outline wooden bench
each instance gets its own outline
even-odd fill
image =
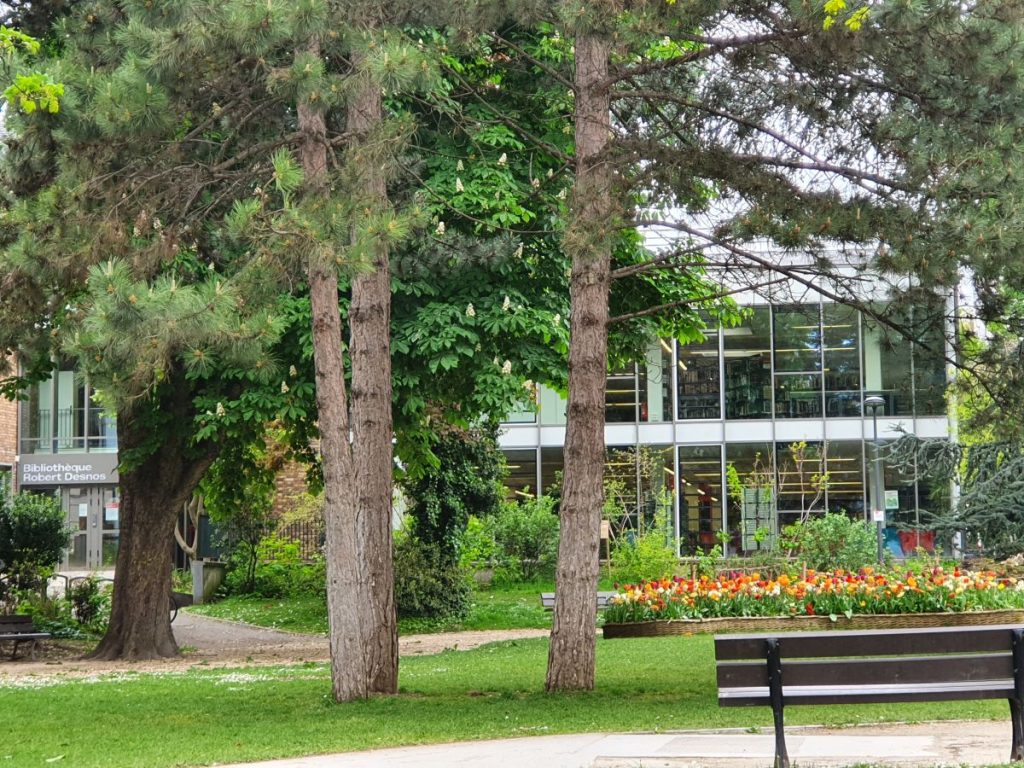
[[[772,706],[775,731],[775,767],[789,767],[784,735],[783,712],[787,705],[1008,699],[1012,726],[1011,761],[1024,760],[1024,627],[1004,625],[917,629],[807,632],[715,636],[719,705],[724,706]]]
[[[25,615],[7,615],[0,617],[0,643],[7,641],[13,644],[11,659],[15,659],[20,644],[30,643],[29,652],[30,658],[34,658],[37,641],[51,638],[49,633],[36,631],[32,617]]]
[[[554,609],[555,599],[555,592],[542,592],[540,596],[542,607],[546,610],[550,611]],[[606,607],[609,599],[618,592],[612,591],[600,591],[596,593],[597,607],[600,610]]]

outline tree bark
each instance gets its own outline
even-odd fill
[[[366,565],[370,597],[364,634],[370,689],[376,693],[397,694],[398,676],[398,642],[392,555],[393,427],[390,345],[390,307],[391,295],[388,246],[383,240],[373,244],[371,270],[354,278],[350,311],[352,378],[352,413],[358,495],[360,560]],[[376,212],[388,207],[386,181],[380,159],[372,149],[361,152],[382,120],[382,95],[379,87],[368,78],[359,85],[349,105],[347,128],[353,139],[353,157],[358,167],[357,179],[367,208]],[[358,72],[362,57],[353,56],[353,64]]]
[[[332,668],[332,694],[338,702],[368,697],[369,690],[362,616],[368,600],[359,553],[355,471],[350,443],[337,278],[335,265],[311,257],[307,267],[312,315],[312,336],[325,500],[328,617]],[[307,203],[327,194],[327,160],[326,127],[323,112],[301,101],[297,108],[298,125],[301,135],[299,154],[305,177]],[[319,56],[319,41],[310,41],[307,51]]]
[[[556,596],[546,681],[547,691],[592,690],[595,680],[596,592],[599,569],[599,536],[603,496],[605,387],[607,371],[607,334],[611,244],[613,235],[612,173],[604,154],[611,138],[609,93],[606,85],[611,44],[604,36],[583,34],[576,38],[575,116],[576,172],[571,221],[565,236],[565,248],[572,258],[570,285],[571,310],[566,443],[564,450],[564,478],[556,584]]]
[[[107,632],[89,658],[103,660],[143,660],[179,656],[179,650],[172,633],[170,622],[171,577],[174,531],[178,516],[216,455],[214,449],[196,456],[191,453],[185,434],[172,430],[167,440],[140,464],[120,473],[120,544],[117,556],[111,616]],[[119,447],[122,456],[153,449],[147,446],[152,433],[136,413],[122,413],[118,415]],[[161,410],[173,420],[184,424],[192,419],[191,392],[184,380],[170,384],[169,394],[161,404]]]

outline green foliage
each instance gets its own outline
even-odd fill
[[[461,567],[467,571],[476,568],[482,568],[494,565],[500,551],[495,537],[493,517],[481,518],[470,514],[459,545],[460,557],[459,562]]]
[[[842,514],[827,513],[819,517],[813,517],[802,523],[798,523],[785,527],[779,539],[779,548],[789,552],[796,561],[816,570],[832,570],[837,569],[856,570],[877,560],[877,543],[875,529],[863,520],[854,520]]]
[[[230,563],[235,566],[229,570],[225,578],[226,591],[233,594],[244,593],[266,598],[278,598],[302,594],[323,595],[326,588],[326,567],[321,557],[309,563],[302,558],[300,543],[275,536],[269,536],[261,540],[255,551],[255,565],[250,583],[248,562],[243,560],[240,564]]]
[[[467,430],[441,427],[432,450],[439,464],[406,478],[402,486],[412,501],[409,511],[415,537],[425,544],[435,547],[447,565],[454,564],[459,559],[459,549],[469,516],[487,517],[496,511],[504,492],[501,481],[505,474],[504,459],[497,445],[496,424]]]
[[[414,537],[404,537],[395,542],[394,551],[395,599],[399,618],[463,618],[468,612],[471,589],[465,573],[458,565],[445,556],[437,544],[421,542]]]
[[[5,584],[19,590],[41,589],[59,561],[69,542],[70,534],[59,500],[53,497],[23,492],[12,496],[4,489],[0,489],[0,578],[0,588]]]
[[[616,582],[634,583],[643,579],[657,579],[673,576],[678,566],[671,526],[668,519],[668,512],[671,508],[671,503],[660,505],[655,515],[653,524],[645,529],[642,533],[620,537],[611,553],[611,565],[612,575]]]
[[[44,73],[34,73],[27,75],[20,74],[14,77],[14,82],[4,90],[3,95],[6,100],[26,114],[31,114],[39,110],[53,115],[60,111],[60,100],[64,93],[64,85],[54,82],[50,76]]]
[[[555,500],[545,495],[519,503],[504,502],[494,520],[494,538],[501,550],[502,567],[499,575],[502,581],[531,581],[552,575],[557,557],[559,520],[555,512]]]
[[[112,585],[108,582],[102,582],[94,576],[89,576],[83,579],[74,580],[69,584],[65,597],[71,606],[71,612],[77,622],[87,633],[98,636],[105,634],[110,615],[112,592]]]

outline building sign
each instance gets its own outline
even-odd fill
[[[23,457],[18,466],[18,474],[19,486],[52,486],[71,485],[116,484],[119,480],[117,470],[117,453],[97,453],[93,454],[31,454]]]
[[[885,507],[886,511],[899,510],[899,490],[884,490],[884,499]]]

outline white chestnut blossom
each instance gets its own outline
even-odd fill
[[[475,317],[476,313],[475,309],[472,303],[469,303],[466,309],[466,315],[471,318]]]
[[[455,185],[456,192],[464,192],[464,186],[462,181],[460,177],[457,177]]]

